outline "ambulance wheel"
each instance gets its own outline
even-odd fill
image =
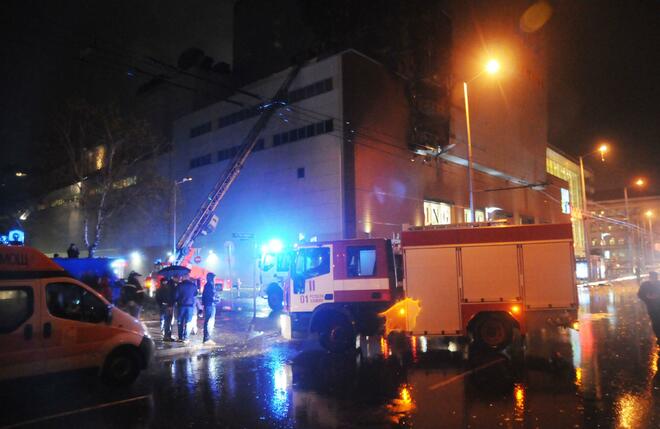
[[[513,328],[511,322],[501,315],[497,314],[491,314],[480,317],[474,325],[473,334],[476,345],[483,348],[495,350],[501,350],[511,343],[513,335]]]
[[[321,328],[319,332],[319,340],[322,346],[327,350],[333,353],[341,353],[349,350],[350,348],[355,346],[355,333],[352,325],[343,314],[336,313],[329,316],[325,324]]]
[[[283,307],[283,292],[279,285],[272,285],[268,288],[267,295],[268,305],[272,310],[277,311],[281,310]]]
[[[133,383],[138,376],[140,371],[140,363],[138,358],[134,353],[126,349],[118,350],[110,354],[106,360],[105,364],[102,371],[102,378],[107,384],[115,386],[125,386]]]

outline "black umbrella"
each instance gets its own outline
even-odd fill
[[[189,274],[191,270],[186,267],[178,265],[172,265],[165,267],[158,271],[158,273],[166,278],[170,278],[174,276],[181,276]]]

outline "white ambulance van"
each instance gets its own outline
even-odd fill
[[[81,282],[73,278],[61,267],[38,250],[29,247],[0,245],[0,380],[87,368],[98,368],[100,374],[107,383],[118,385],[133,383],[141,370],[146,368],[153,354],[154,346],[145,329],[139,321],[108,303],[102,296]]]

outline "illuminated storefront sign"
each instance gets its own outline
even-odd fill
[[[424,214],[425,218],[424,223],[426,225],[443,225],[451,223],[451,218],[452,206],[448,204],[439,202],[428,201],[424,201]]]

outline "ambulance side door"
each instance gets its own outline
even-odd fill
[[[105,323],[107,311],[107,303],[97,296],[93,291],[66,279],[45,280],[43,290],[42,331],[47,372],[54,372],[99,366],[102,362],[104,350],[104,344],[114,333],[114,329]]]
[[[39,331],[40,321],[40,313],[38,304],[40,300],[40,289],[36,280],[4,280],[0,286],[0,379],[36,375],[44,372],[44,367],[41,336]]]

